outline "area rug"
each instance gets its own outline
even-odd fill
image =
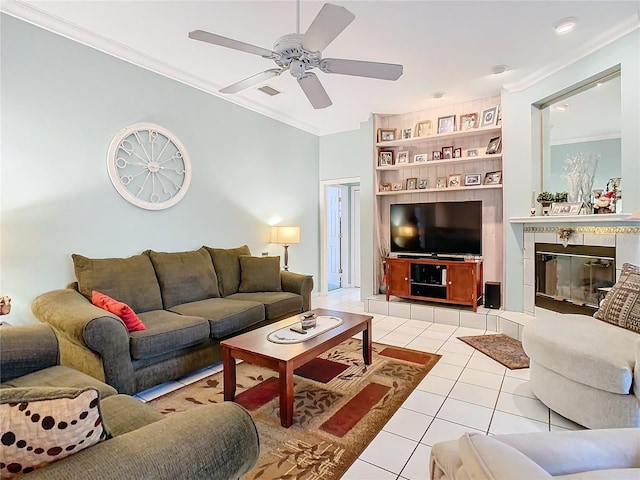
[[[241,479],[245,480],[294,479],[304,480],[339,479],[437,362],[439,355],[374,343],[372,365],[363,364],[361,340],[349,339],[294,372],[294,423],[288,430],[279,424],[278,372],[243,362],[237,365],[236,402],[248,409],[256,423],[260,437],[261,451],[257,465]],[[223,378],[220,372],[147,403],[160,412],[169,415],[203,404],[223,402]]]
[[[510,369],[520,369],[529,367],[529,358],[523,350],[521,342],[518,340],[503,334],[491,334],[487,335],[456,337],[460,340],[466,343]]]

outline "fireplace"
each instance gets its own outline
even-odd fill
[[[592,315],[598,307],[599,301],[608,288],[615,284],[616,270],[615,247],[576,245],[568,245],[545,243],[535,243],[535,306],[563,313],[580,313]]]

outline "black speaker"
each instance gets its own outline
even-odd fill
[[[497,309],[501,308],[501,286],[500,282],[485,282],[485,299],[484,304],[486,308]]]

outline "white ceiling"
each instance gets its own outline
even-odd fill
[[[516,90],[568,63],[608,41],[638,26],[640,1],[372,1],[334,0],[355,14],[355,21],[324,50],[322,56],[404,64],[404,74],[396,82],[327,74],[316,72],[333,102],[332,107],[314,111],[293,77],[286,72],[266,83],[284,93],[271,97],[253,88],[234,95],[219,94],[218,89],[275,66],[272,60],[188,39],[188,31],[200,29],[270,49],[277,37],[296,31],[296,1],[110,1],[2,0],[3,11],[192,85],[315,134],[322,135],[355,129],[373,113],[402,113],[497,95],[503,86]],[[301,3],[300,31],[304,32],[325,2],[309,0]],[[563,17],[577,17],[578,25],[574,32],[560,37],[553,32],[553,24]],[[491,75],[491,66],[506,64],[510,69],[502,75]],[[439,91],[445,92],[445,97],[435,100],[430,94]]]

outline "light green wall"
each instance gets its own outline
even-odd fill
[[[360,177],[361,193],[361,239],[360,243],[361,273],[361,298],[363,299],[373,294],[374,284],[373,258],[374,244],[374,209],[375,193],[373,187],[373,119],[371,118],[366,122],[362,123],[360,129],[321,137],[320,142],[319,156],[320,168],[320,180],[330,180],[356,177]]]
[[[161,251],[189,250],[205,245],[231,247],[247,243],[256,256],[265,251],[282,256],[282,246],[269,244],[268,223],[279,222],[301,226],[301,243],[290,247],[290,270],[318,276],[319,260],[318,194],[319,176],[319,138],[211,95],[97,51],[14,18],[1,15],[1,113],[2,140],[0,150],[0,293],[13,297],[14,310],[7,320],[18,324],[33,321],[29,306],[37,294],[66,286],[74,278],[70,253],[78,253],[93,257],[129,256],[150,248]],[[133,206],[120,197],[111,184],[105,167],[108,144],[119,129],[137,122],[154,122],[167,128],[182,140],[191,157],[193,174],[190,190],[181,202],[165,211],[148,211]]]
[[[522,224],[509,224],[508,217],[527,216],[529,211],[532,191],[538,192],[540,183],[539,152],[539,134],[533,133],[538,124],[537,110],[531,106],[540,101],[617,65],[621,65],[621,150],[622,164],[621,169],[624,210],[631,213],[640,207],[640,151],[640,63],[640,33],[637,29],[632,32],[528,88],[518,92],[503,92],[502,98],[503,120],[503,149],[505,244],[505,309],[522,312],[523,300],[522,281],[523,277]]]

